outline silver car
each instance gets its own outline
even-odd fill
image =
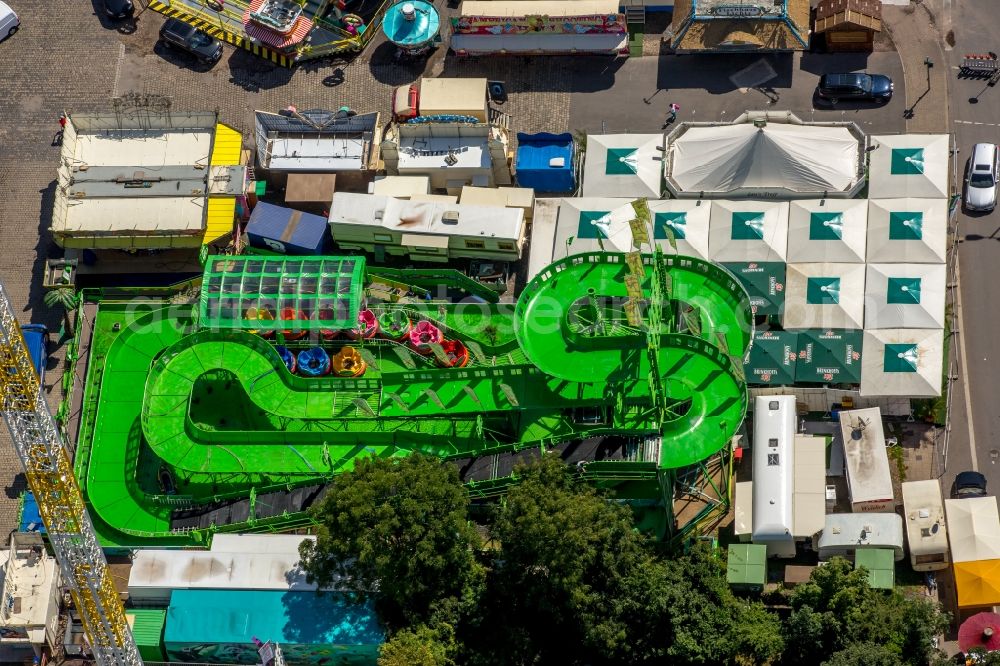
[[[996,205],[997,197],[997,182],[1000,165],[997,146],[993,144],[978,143],[974,147],[966,169],[964,198],[966,209],[973,211],[992,211]]]

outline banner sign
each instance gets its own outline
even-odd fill
[[[731,18],[750,18],[762,16],[766,13],[763,7],[752,5],[720,5],[710,9],[711,15],[720,17]]]
[[[478,34],[509,35],[539,33],[578,34],[623,33],[627,32],[624,14],[607,14],[609,15],[557,16],[532,15],[521,17],[505,17],[471,16],[451,17],[452,29],[455,34]]]

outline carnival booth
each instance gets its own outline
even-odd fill
[[[555,0],[551,1],[519,0],[504,2],[497,0],[467,0],[461,4],[459,15],[451,19],[452,30],[451,47],[459,56],[497,54],[572,54],[576,53],[599,54],[628,54],[628,37],[624,13],[620,13],[618,0]]]

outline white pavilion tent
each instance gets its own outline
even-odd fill
[[[943,367],[943,329],[876,329],[865,331],[863,349],[860,396],[937,397],[941,394]]]
[[[669,150],[669,175],[673,187],[690,194],[700,192],[722,194],[745,190],[838,193],[850,191],[859,180],[859,141],[846,127],[796,124],[769,121],[761,126],[748,122],[726,125],[692,126],[670,143]]]
[[[785,329],[863,329],[865,269],[865,264],[827,263],[807,263],[803,264],[791,264],[787,266],[783,322]]]
[[[718,262],[782,262],[786,260],[788,233],[788,214],[789,204],[785,202],[742,200],[712,200],[709,245],[710,260]]]
[[[902,198],[898,199],[869,199],[867,257],[869,262],[892,263],[944,263],[946,256],[947,217],[947,199],[927,199]]]
[[[866,278],[865,329],[909,328],[928,329],[944,327],[946,268],[945,264],[868,264]]]
[[[663,191],[663,152],[659,149],[663,144],[663,136],[659,134],[589,134],[587,138],[587,145],[583,173],[582,197],[644,197],[659,200]]]
[[[1000,517],[996,496],[956,499],[946,499],[944,503],[952,557],[952,561],[956,563],[1000,559]]]
[[[871,136],[869,144],[869,199],[905,197],[926,198],[947,198],[949,194],[949,171],[950,145],[949,136],[944,134],[905,134],[895,135]]]
[[[866,255],[868,204],[865,199],[825,199],[821,200],[798,200],[790,202],[789,214],[787,259],[789,263],[838,262],[843,263],[864,263]]]

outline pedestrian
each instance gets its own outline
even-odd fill
[[[60,116],[58,121],[60,128],[56,133],[53,138],[51,145],[55,146],[57,145],[61,145],[64,135],[67,122],[67,117],[64,112]]]
[[[680,109],[680,105],[672,102],[669,106],[669,122],[672,122],[676,121],[677,113]]]

